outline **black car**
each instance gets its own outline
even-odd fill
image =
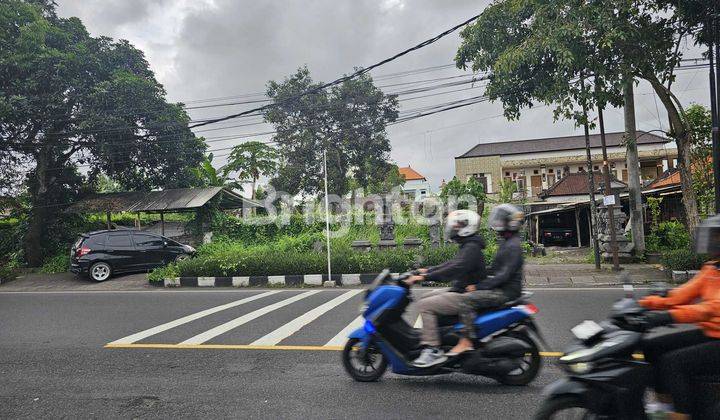
[[[71,250],[71,263],[70,272],[87,275],[95,281],[105,281],[114,274],[126,272],[140,272],[165,265],[171,262],[189,258],[196,252],[194,248],[155,234],[138,231],[126,230],[105,230],[82,234],[74,244]]]

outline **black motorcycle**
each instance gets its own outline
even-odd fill
[[[598,324],[592,321],[585,321],[571,330],[576,340],[559,359],[559,363],[569,376],[550,385],[543,391],[547,398],[535,415],[536,420],[557,419],[648,419],[645,410],[645,394],[651,383],[653,366],[643,360],[637,352],[647,331],[638,331],[636,319],[645,311],[635,300],[633,287],[626,281],[626,297],[615,304],[609,319]],[[695,377],[694,382],[698,395],[692,419],[720,419],[720,377]],[[661,294],[667,293],[667,287],[657,287],[650,293]]]

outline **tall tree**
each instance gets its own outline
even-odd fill
[[[313,94],[298,96],[302,92],[316,88],[321,84],[313,81],[307,68],[303,67],[281,82],[268,82],[267,94],[278,104],[265,112],[265,120],[274,125],[277,132],[275,138],[281,156],[278,175],[272,182],[275,187],[293,194],[300,192],[314,194],[323,191],[323,177],[322,158],[323,150],[327,150],[329,192],[342,195],[348,191],[348,177],[352,176],[362,188],[366,188],[373,183],[384,179],[392,166],[388,163],[390,147],[385,128],[387,123],[396,120],[398,104],[396,97],[386,95],[374,85],[370,75],[365,75]]]
[[[692,230],[699,220],[695,195],[691,185],[689,154],[692,141],[681,105],[671,90],[674,70],[681,57],[677,19],[672,13],[663,13],[652,0],[611,0],[601,1],[555,0],[502,0],[485,9],[480,19],[461,33],[463,40],[456,57],[456,62],[461,68],[471,64],[473,69],[491,71],[487,92],[491,98],[502,100],[507,117],[517,118],[522,108],[532,106],[534,101],[557,104],[556,116],[570,117],[581,123],[575,104],[603,107],[607,104],[622,106],[623,88],[637,78],[648,80],[667,110],[670,121],[670,136],[675,139],[678,147],[678,165],[683,185],[683,203],[688,227]],[[583,89],[583,76],[591,76],[598,89]]]
[[[92,184],[99,174],[104,173],[122,184],[125,188],[144,189],[187,185],[191,179],[189,168],[201,161],[205,145],[188,128],[189,117],[180,105],[166,102],[164,88],[158,83],[142,53],[126,41],[115,41],[106,37],[92,38],[78,18],[58,18],[53,1],[4,0],[0,6],[0,162],[20,170],[27,170],[24,180],[30,200],[27,232],[24,239],[25,257],[30,265],[39,265],[42,260],[49,227],[55,223],[63,206],[85,184]]]
[[[250,181],[252,185],[251,190],[251,199],[255,199],[256,184],[260,176],[269,176],[274,174],[277,169],[278,154],[275,148],[265,143],[257,141],[249,141],[233,147],[227,163],[223,168],[224,175],[227,175],[232,172],[236,172],[239,179],[242,182]]]

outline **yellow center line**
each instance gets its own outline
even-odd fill
[[[198,349],[221,350],[259,350],[282,351],[342,351],[344,346],[320,346],[298,345],[244,345],[222,344],[156,344],[146,343],[118,344],[108,343],[103,348],[114,349]],[[561,352],[539,352],[542,357],[559,357],[564,354]]]

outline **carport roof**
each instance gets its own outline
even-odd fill
[[[121,212],[177,212],[194,210],[203,206],[213,198],[220,197],[219,208],[228,209],[248,207],[259,207],[258,203],[247,199],[232,191],[221,187],[209,187],[207,188],[186,188],[147,192],[143,191],[96,194],[92,195],[72,204],[65,211],[69,213]]]

